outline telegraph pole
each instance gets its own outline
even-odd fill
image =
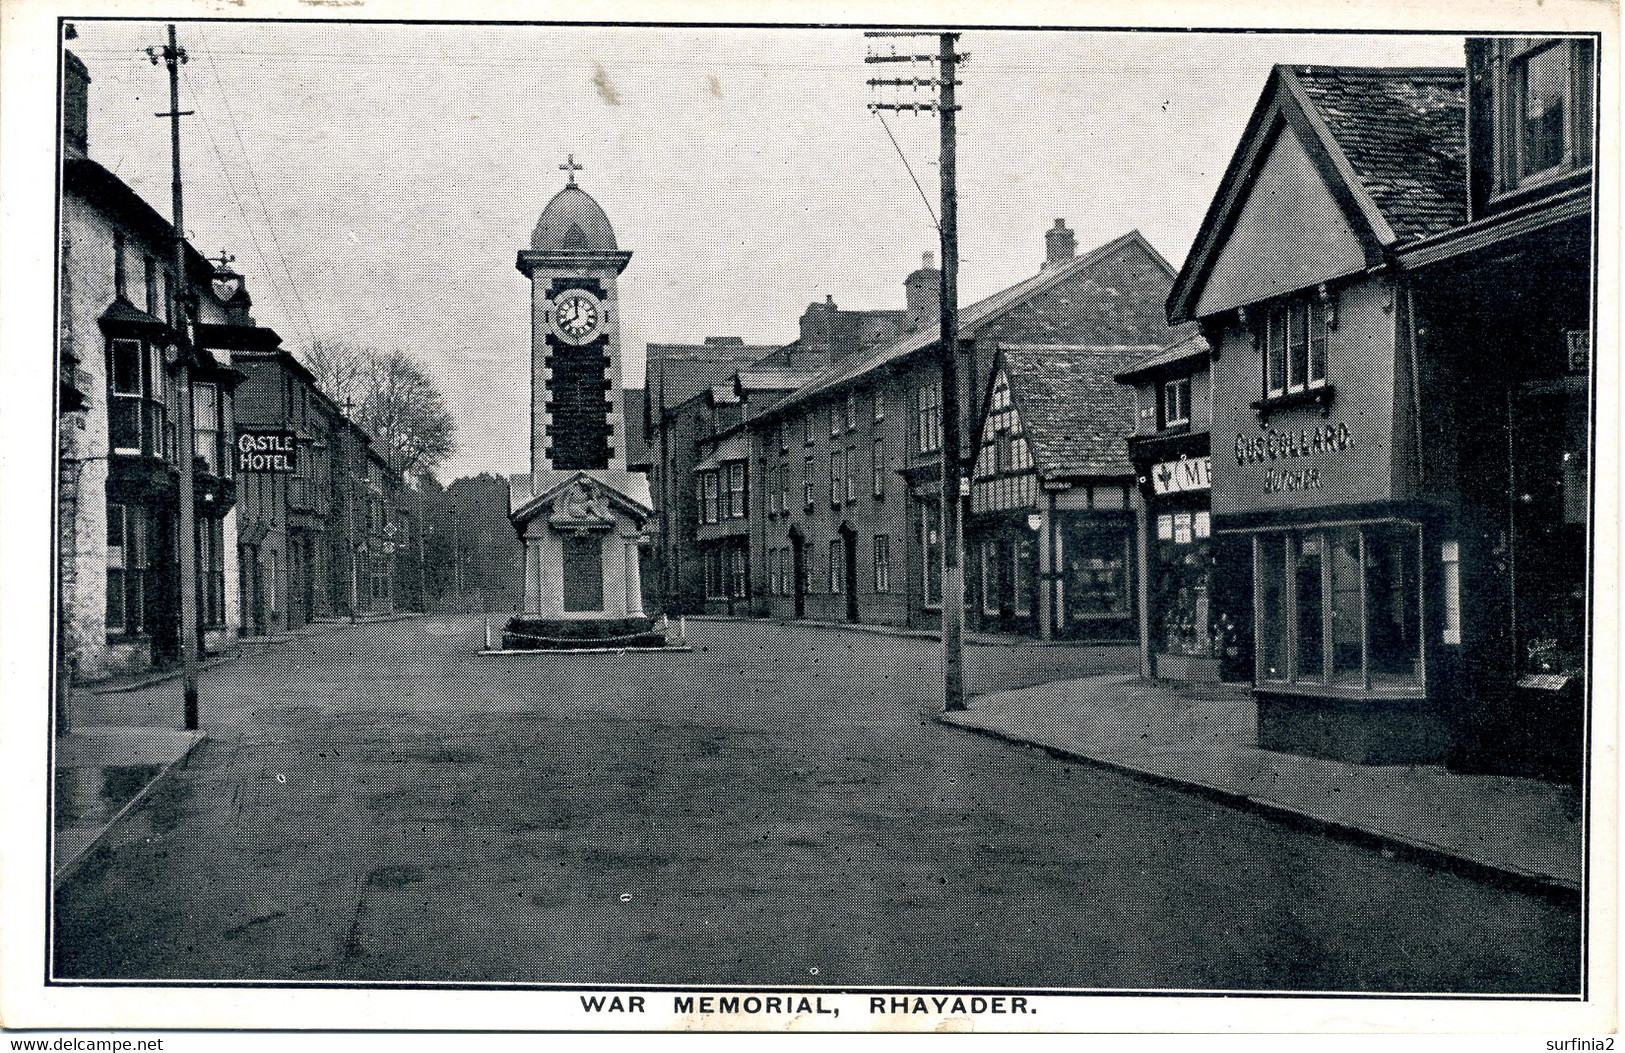
[[[941,380],[940,528],[942,537],[941,588],[941,631],[944,660],[944,711],[965,709],[963,665],[964,588],[962,526],[963,468],[960,449],[960,385],[958,371],[956,129],[958,67],[967,57],[956,52],[958,33],[868,32],[866,37],[938,37],[938,54],[866,55],[866,63],[937,62],[937,76],[930,78],[909,77],[869,79],[870,87],[935,88],[936,99],[925,102],[877,102],[869,104],[870,111],[937,112],[940,125],[939,185],[942,276],[940,291],[940,335],[938,351]]]
[[[192,414],[192,357],[195,352],[190,315],[191,300],[185,251],[184,219],[180,143],[180,118],[194,111],[179,111],[179,66],[187,61],[186,51],[178,46],[174,23],[167,26],[167,45],[147,47],[146,52],[154,66],[161,61],[168,67],[170,111],[154,115],[170,120],[172,155],[172,206],[177,300],[175,308],[180,336],[178,353],[172,356],[178,387],[178,453],[180,460],[178,525],[181,621],[181,645],[184,681],[184,727],[191,731],[199,727],[198,672],[198,621],[196,563],[196,533],[194,499],[195,453]]]

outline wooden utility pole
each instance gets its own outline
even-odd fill
[[[175,25],[167,25],[167,44],[145,49],[154,66],[161,61],[168,67],[170,111],[154,115],[169,118],[171,128],[173,245],[177,295],[175,317],[181,336],[166,357],[175,369],[178,392],[177,448],[180,461],[178,516],[181,634],[184,687],[184,727],[195,731],[199,725],[198,676],[198,626],[195,501],[195,438],[193,430],[192,358],[196,351],[190,316],[191,299],[186,257],[180,142],[180,118],[194,111],[179,111],[178,67],[187,61],[187,54],[177,43]]]
[[[937,62],[936,78],[870,78],[870,87],[931,87],[938,91],[934,102],[871,102],[871,111],[938,112],[940,125],[939,181],[941,218],[937,220],[943,266],[940,290],[940,333],[938,350],[941,379],[940,527],[941,535],[941,631],[944,660],[944,711],[965,709],[963,669],[964,586],[962,526],[963,469],[960,446],[960,387],[958,363],[957,272],[958,268],[956,163],[957,70],[966,57],[956,52],[957,33],[877,31],[864,34],[870,38],[938,36],[937,55],[867,55],[866,62]]]

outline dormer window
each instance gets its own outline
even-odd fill
[[[1515,38],[1496,41],[1495,91],[1499,145],[1497,170],[1499,191],[1507,192],[1589,166],[1592,162],[1594,70],[1594,46],[1591,41],[1535,38]]]

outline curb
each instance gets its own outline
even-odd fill
[[[832,631],[857,631],[876,635],[936,640],[940,641],[940,631],[858,622],[836,622],[820,620],[774,618],[703,614],[685,616],[688,620],[706,622],[773,625],[789,627],[802,627]],[[1029,639],[1017,636],[995,637],[973,632],[965,632],[963,638],[966,644],[991,647],[1078,648],[1120,647],[1127,649],[1137,647],[1136,641],[1098,641]]]
[[[1244,793],[1088,755],[1062,747],[1034,742],[1005,731],[960,723],[941,713],[936,716],[937,723],[1012,744],[1041,750],[1058,759],[1084,764],[1161,787],[1177,790],[1264,817],[1302,831],[1390,853],[1401,858],[1491,885],[1543,897],[1574,908],[1580,907],[1581,885],[1564,879],[1478,859],[1389,832],[1337,821]]]
[[[133,692],[162,683],[181,678],[184,674],[184,670],[179,668],[144,677],[135,681],[101,685],[88,685],[78,688],[85,694],[97,696]],[[239,649],[198,663],[198,671],[201,672],[236,660],[242,657],[243,652]]]
[[[192,754],[207,738],[206,733],[198,732],[182,752],[167,764],[137,793],[113,814],[89,841],[71,858],[64,862],[54,870],[52,880],[53,893],[78,870],[112,829],[144,802],[175,768],[188,761]],[[52,848],[54,852],[56,832],[53,828]]]

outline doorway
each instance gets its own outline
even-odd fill
[[[801,620],[805,617],[806,576],[805,569],[805,546],[803,538],[798,531],[792,530],[789,536],[791,547],[793,587],[793,602],[794,617]]]
[[[850,624],[859,622],[857,556],[856,533],[849,525],[843,525],[841,530],[844,560],[845,617]]]

